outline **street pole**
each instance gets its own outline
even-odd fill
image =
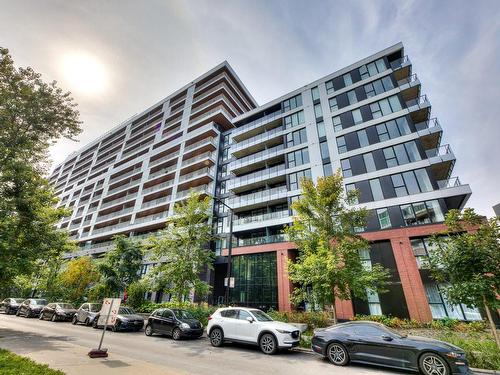
[[[107,328],[109,317],[111,314],[113,304],[114,300],[111,300],[111,303],[109,308],[108,313],[106,317],[105,322],[103,329],[103,332],[101,336],[100,342],[98,347],[98,351],[101,351],[101,348],[104,336],[107,329]]]
[[[229,305],[230,295],[230,282],[232,270],[232,246],[233,238],[232,240],[233,232],[233,212],[231,208],[227,206],[229,210],[229,234],[228,253],[227,262],[228,260],[227,267],[227,283],[225,301],[226,305]]]

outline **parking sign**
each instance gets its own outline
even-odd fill
[[[103,302],[99,315],[98,326],[110,325],[114,325],[115,324],[121,302],[121,298],[106,298]]]

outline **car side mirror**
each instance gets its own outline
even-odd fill
[[[254,319],[251,317],[247,317],[246,319],[249,323],[253,323]]]
[[[393,339],[392,337],[387,335],[383,335],[382,338],[384,341],[392,341]]]

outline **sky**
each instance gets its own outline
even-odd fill
[[[422,84],[422,93],[428,95],[432,105],[432,116],[437,117],[444,130],[442,144],[450,144],[457,158],[453,175],[471,186],[473,193],[467,205],[483,215],[493,216],[492,206],[500,201],[500,0],[431,1],[375,0],[354,1],[234,0],[229,1],[151,0],[138,1],[120,0],[112,1],[0,0],[0,45],[9,48],[17,66],[31,66],[47,80],[57,80],[63,89],[71,91],[80,111],[83,130],[78,143],[60,139],[51,149],[51,160],[56,163],[108,130],[163,98],[226,59],[230,63],[260,105],[389,46],[401,41]]]

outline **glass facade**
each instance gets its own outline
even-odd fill
[[[272,308],[277,310],[278,306],[277,276],[276,259],[276,252],[267,252],[265,253],[236,256],[232,258],[232,273],[235,280],[235,286],[231,291],[231,303],[242,306],[246,306],[258,308],[265,310]]]

